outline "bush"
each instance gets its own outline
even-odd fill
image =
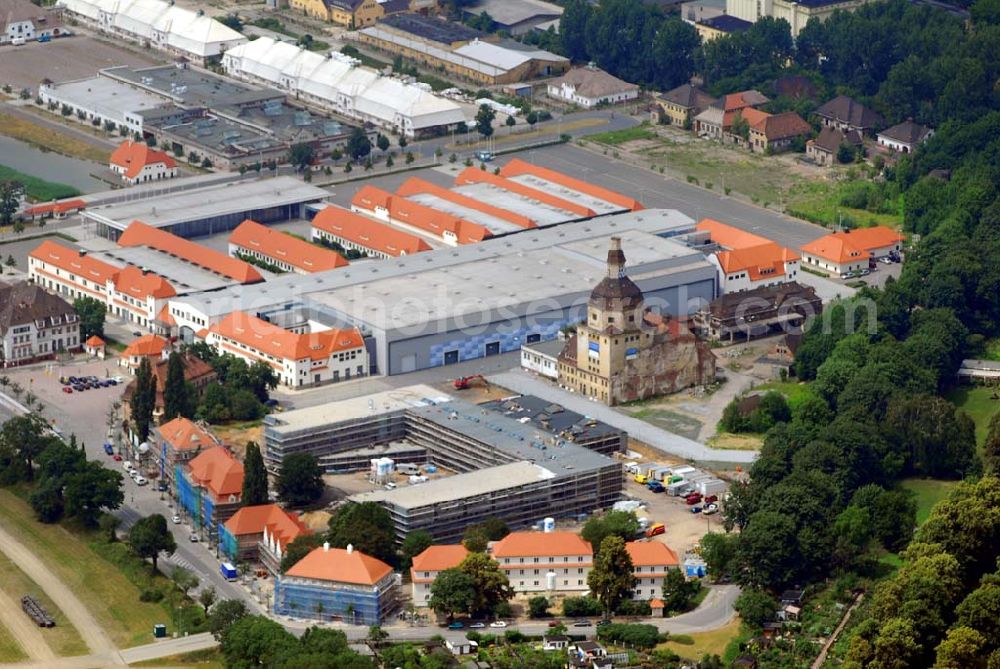
[[[164,597],[164,593],[160,590],[156,589],[146,589],[141,592],[139,599],[143,602],[152,603],[161,601]]]
[[[603,608],[598,600],[592,597],[585,596],[581,597],[568,597],[563,600],[563,615],[569,617],[576,617],[595,616],[599,615],[603,612]]]
[[[635,600],[627,599],[622,601],[616,610],[617,615],[630,616],[649,616],[652,612],[649,601],[643,600]]]
[[[543,596],[537,596],[529,599],[528,604],[529,614],[531,618],[543,618],[549,615],[548,609],[550,605],[549,600]]]
[[[597,635],[599,640],[646,649],[653,648],[661,641],[661,635],[656,626],[648,624],[629,624],[614,623],[598,628]]]
[[[686,635],[682,635],[670,634],[669,641],[682,645],[694,645],[695,641],[692,636]]]
[[[688,175],[687,178],[687,182],[693,184],[697,185],[699,182],[697,178],[692,175]]]

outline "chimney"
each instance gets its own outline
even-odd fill
[[[328,552],[330,547],[330,546],[329,542],[324,542],[323,547],[324,552]]]
[[[352,554],[353,552],[353,546],[352,544],[348,544],[346,548],[346,552],[349,554]]]
[[[78,251],[78,255],[79,257],[83,257],[86,256],[87,252],[85,249],[79,249]]]
[[[142,276],[143,275],[144,276],[148,274],[150,270],[146,267],[144,266],[140,268]]]

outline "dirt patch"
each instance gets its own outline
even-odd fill
[[[230,446],[232,451],[240,458],[244,458],[246,443],[253,441],[263,448],[264,441],[264,428],[262,424],[234,424],[228,425],[211,426],[212,431],[226,444]]]
[[[706,441],[706,445],[712,448],[736,450],[748,450],[757,451],[761,448],[763,441],[762,437],[755,435],[724,433],[719,433]]]
[[[330,513],[326,511],[311,511],[300,514],[300,518],[312,531],[321,532],[328,530],[328,523],[331,517]]]

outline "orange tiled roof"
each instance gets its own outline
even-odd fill
[[[723,109],[728,112],[755,106],[766,103],[770,99],[753,89],[725,95],[723,99]]]
[[[286,572],[286,577],[294,577],[363,585],[375,585],[392,572],[392,568],[384,562],[355,550],[323,547],[316,548]]]
[[[872,250],[889,247],[905,239],[897,232],[885,226],[874,226],[867,228],[861,228],[849,231],[839,231],[825,236],[803,245],[801,249],[803,253],[823,258],[838,263],[843,263],[862,258],[867,258]]]
[[[170,233],[135,220],[126,229],[119,238],[118,245],[125,247],[145,246],[177,257],[185,261],[242,283],[255,283],[263,280],[258,271],[249,264]]]
[[[95,347],[104,346],[106,343],[102,338],[96,335],[92,335],[91,337],[86,340],[85,345],[91,347]]]
[[[86,201],[79,199],[72,199],[35,205],[24,209],[23,214],[26,216],[33,216],[44,215],[50,213],[59,214],[85,208]]]
[[[413,558],[412,563],[411,575],[417,572],[423,572],[440,571],[456,567],[468,556],[468,551],[463,544],[450,544],[448,545],[432,545]]]
[[[163,163],[168,169],[176,168],[176,162],[164,152],[153,149],[144,142],[138,142],[130,139],[122,142],[111,155],[110,163],[126,169],[125,176],[129,178],[136,178],[145,166],[159,163]]]
[[[318,272],[343,267],[349,264],[343,256],[331,250],[324,249],[305,241],[247,219],[232,232],[229,238],[230,243],[248,250],[256,251],[272,258],[285,262],[306,272]]]
[[[563,531],[545,532],[523,532],[513,532],[503,539],[493,544],[492,551],[494,557],[512,557],[571,556],[592,556],[593,552],[591,545],[574,532]]]
[[[232,495],[239,497],[242,491],[244,472],[244,466],[225,448],[221,446],[214,446],[202,452],[190,461],[188,465],[192,480],[196,483],[208,489],[217,499],[226,498]]]
[[[474,167],[468,167],[457,176],[455,181],[456,185],[461,185],[473,183],[486,183],[517,194],[584,217],[592,217],[597,214],[589,208],[563,199],[508,179]]]
[[[676,553],[663,543],[652,541],[626,542],[626,549],[630,556],[634,567],[647,566],[679,566],[680,562]]]
[[[49,240],[45,240],[30,253],[31,257],[98,284],[103,287],[107,281],[117,276],[119,268]]]
[[[126,347],[122,353],[122,357],[125,358],[136,356],[159,357],[167,346],[168,344],[167,340],[162,337],[152,334],[147,334],[133,341]]]
[[[155,319],[157,322],[171,327],[176,325],[176,321],[169,312],[169,304],[165,304],[157,315]]]
[[[327,330],[313,333],[297,334],[240,311],[231,313],[209,329],[211,333],[240,342],[251,348],[281,359],[298,360],[308,358],[315,360],[324,360],[337,351],[351,350],[365,347],[361,332],[355,328]]]
[[[812,127],[796,113],[791,111],[778,114],[768,115],[755,122],[751,122],[751,129],[764,135],[767,141],[775,141],[805,135],[812,132]]]
[[[474,243],[493,236],[486,227],[389,193],[371,186],[364,186],[352,200],[352,205],[365,210],[373,210],[377,207],[387,209],[392,220],[427,232],[437,237],[443,237],[446,232],[453,234],[459,244]]]
[[[771,115],[751,107],[744,107],[734,110],[725,112],[723,124],[725,128],[730,128],[735,121],[736,117],[740,116],[747,122],[748,126],[752,128],[764,121]]]
[[[756,246],[770,242],[770,240],[709,218],[703,218],[696,226],[696,230],[702,232],[708,232],[712,241],[722,247],[728,249],[735,249]]]
[[[260,505],[243,507],[224,524],[227,529],[234,536],[264,534],[265,527],[270,534],[276,538],[282,547],[286,546],[300,536],[313,533],[301,520],[298,513],[286,511],[275,504]]]
[[[359,245],[391,256],[410,255],[418,252],[430,250],[430,246],[421,238],[386,224],[371,219],[351,211],[334,206],[328,206],[317,214],[312,221],[313,227]]]
[[[634,211],[644,209],[643,205],[633,198],[587,182],[569,176],[560,172],[532,164],[518,158],[514,158],[501,168],[500,176],[509,177],[524,174],[531,174],[552,182]]]
[[[211,433],[189,419],[182,417],[177,417],[157,427],[162,438],[176,451],[182,451],[202,449],[218,446],[219,442],[215,439]]]
[[[746,270],[751,280],[757,280],[770,276],[779,276],[785,274],[785,263],[799,260],[799,255],[772,242],[767,242],[761,245],[717,252],[716,256],[724,272],[730,274]]]
[[[507,221],[524,228],[533,228],[537,225],[532,219],[489,204],[426,181],[417,177],[412,177],[402,184],[396,191],[397,195],[406,196],[424,193],[434,195],[440,198],[454,203]]]
[[[157,298],[166,298],[176,296],[176,291],[167,280],[152,272],[146,272],[135,266],[129,265],[120,271],[114,282],[116,290],[133,298],[144,301],[150,296]]]

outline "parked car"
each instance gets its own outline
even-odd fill
[[[197,543],[201,540],[200,539],[199,535],[195,533],[191,533],[189,536],[189,541],[193,543]]]
[[[181,519],[180,515],[176,514],[172,515],[172,520],[173,524],[179,524],[181,523]]]
[[[397,487],[396,483],[390,481],[385,484],[384,488],[387,490],[392,490],[396,488]]]
[[[702,513],[706,515],[711,515],[715,514],[719,512],[719,508],[716,504],[712,504],[706,507],[705,507]]]
[[[718,501],[718,496],[713,494],[714,495],[709,495],[705,497],[704,496],[703,502],[710,504]]]
[[[448,629],[456,630],[459,629],[463,629],[465,624],[459,621],[454,621],[448,625]]]
[[[701,505],[695,505],[690,508],[691,513],[698,514],[696,513],[701,513],[703,509]]]
[[[599,627],[611,624],[613,622],[610,620],[605,619],[601,619],[596,622],[596,626]]]
[[[573,622],[573,627],[590,627],[592,623],[588,620],[584,619],[579,619]]]
[[[647,476],[643,474],[637,474],[633,477],[635,482],[643,485],[647,484],[649,480]]]
[[[489,162],[493,160],[494,156],[490,151],[480,150],[476,152],[476,158],[482,162]]]
[[[552,628],[557,626],[561,624],[560,620],[554,619],[556,620],[550,620],[548,623],[548,627]]]
[[[118,383],[123,383],[124,381],[124,377],[123,377],[119,375],[119,376],[112,377],[115,382]]]
[[[161,480],[157,483],[156,487],[158,491],[164,492],[168,490],[168,485],[166,481],[162,480]]]
[[[132,471],[133,467],[132,463],[131,462],[126,460],[127,461],[123,461],[122,466],[125,471],[130,472]]]
[[[686,496],[685,500],[688,505],[692,505],[700,503],[702,500],[702,495],[696,492]]]
[[[661,534],[665,533],[665,525],[662,523],[655,523],[648,528],[645,533],[645,537],[652,537]]]
[[[103,447],[104,447],[104,450],[107,455],[112,455],[115,453],[114,452],[112,444],[106,442]]]
[[[507,623],[501,620],[497,620],[490,623],[490,627],[493,628],[505,628],[507,627]]]
[[[112,455],[112,459],[115,461],[119,461],[119,462],[123,460],[123,456],[117,453],[116,453]]]
[[[470,629],[482,629],[486,627],[486,624],[482,622],[475,622],[469,625]]]
[[[143,486],[148,484],[148,479],[140,475],[139,475],[135,477],[135,483],[139,486]]]
[[[647,486],[650,491],[654,493],[663,493],[665,490],[665,488],[661,482],[653,480],[648,483]]]
[[[73,393],[73,389],[69,386],[63,386],[62,391],[63,392],[68,394],[72,394]]]

